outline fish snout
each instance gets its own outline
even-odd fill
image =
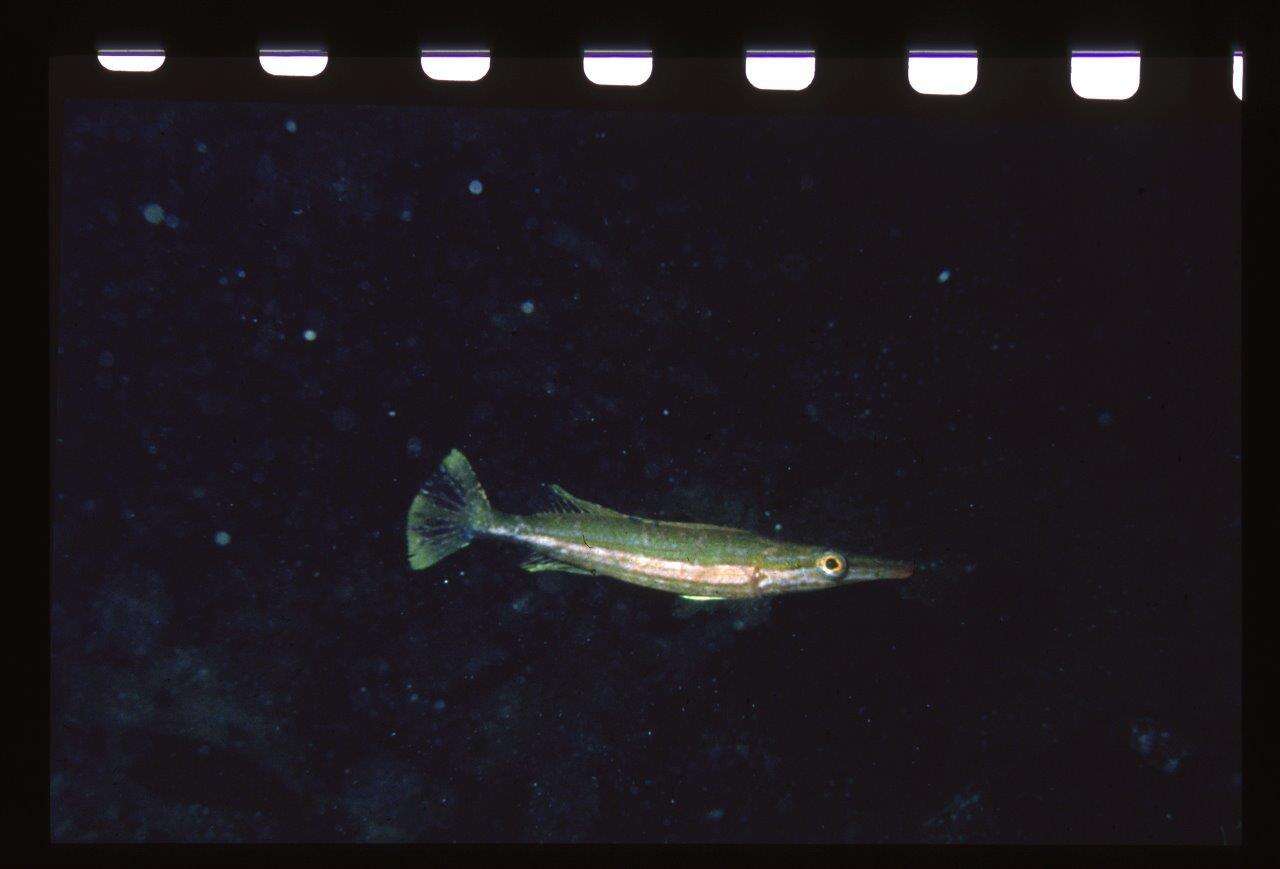
[[[846,581],[855,582],[888,579],[906,579],[914,574],[914,565],[908,562],[884,559],[855,559],[850,562],[846,575]]]

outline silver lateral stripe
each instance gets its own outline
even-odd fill
[[[591,563],[618,567],[658,578],[715,585],[749,585],[753,578],[753,568],[739,564],[698,565],[683,561],[664,559],[579,543],[570,542],[546,535],[526,535],[511,533],[508,535],[525,543]]]

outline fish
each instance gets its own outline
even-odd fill
[[[494,510],[469,461],[458,449],[452,449],[414,496],[406,520],[408,564],[415,571],[425,570],[481,538],[501,539],[523,545],[528,554],[519,566],[529,572],[550,571],[604,576],[697,601],[749,598],[832,588],[871,580],[908,578],[914,571],[909,562],[846,554],[836,548],[796,544],[765,538],[745,530],[710,524],[657,520],[626,514],[572,495],[557,484],[549,486],[552,508],[520,516]]]

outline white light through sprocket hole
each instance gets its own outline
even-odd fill
[[[908,80],[913,89],[919,93],[933,95],[961,95],[969,93],[976,85],[978,74],[978,60],[976,51],[913,51],[908,54]]]
[[[583,68],[586,78],[594,84],[604,86],[638,86],[643,84],[650,78],[653,68],[652,52],[645,50],[588,50],[583,54]]]
[[[1137,51],[1073,51],[1071,55],[1070,80],[1073,91],[1082,98],[1104,100],[1123,100],[1132,97],[1139,88],[1141,59]]]
[[[422,48],[420,58],[422,70],[431,80],[447,82],[473,82],[481,80],[490,71],[491,63],[489,51],[483,48],[457,49]]]
[[[807,88],[814,81],[816,70],[816,60],[813,50],[762,50],[747,52],[745,58],[745,73],[750,84],[759,90],[774,90],[797,91]]]
[[[160,68],[164,63],[165,55],[162,49],[104,49],[97,52],[99,62],[105,69],[115,72],[152,72]]]
[[[328,60],[327,53],[322,49],[261,49],[259,53],[260,65],[265,72],[274,76],[297,77],[313,77],[319,75],[327,66]]]
[[[1242,51],[1237,51],[1233,53],[1232,72],[1232,87],[1234,92],[1238,99],[1243,100],[1243,94],[1244,57]]]

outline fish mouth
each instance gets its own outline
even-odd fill
[[[848,566],[844,581],[857,582],[887,579],[904,579],[913,575],[915,566],[908,562],[882,559],[864,559],[851,562]]]

